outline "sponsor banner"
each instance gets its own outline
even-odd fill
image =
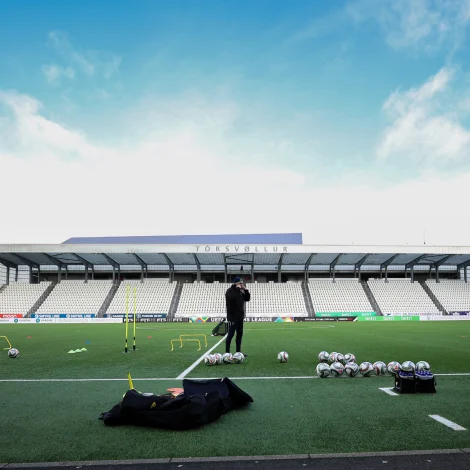
[[[137,319],[142,318],[166,318],[168,314],[164,313],[138,313],[140,314],[136,314],[137,318]],[[126,318],[126,315],[127,314],[118,313],[120,314],[105,314],[104,317],[107,318]],[[129,313],[127,316],[128,316],[130,320],[134,315],[134,313]]]
[[[292,317],[278,317],[273,321],[276,322],[294,322],[294,318]]]
[[[449,315],[459,316],[460,315],[464,316],[466,315],[470,315],[470,311],[452,311],[448,313],[450,314]]]
[[[470,321],[470,316],[466,315],[457,315],[459,316],[453,315],[427,315],[421,317],[421,321]]]
[[[0,318],[22,318],[23,316],[23,314],[12,314],[2,313],[4,314],[0,314]]]
[[[31,317],[34,318],[95,318],[95,314],[46,314],[40,313],[42,314],[32,314]]]
[[[56,318],[35,318],[35,322],[38,323],[56,323]]]
[[[364,317],[358,317],[357,320],[360,321],[420,321],[420,316],[412,315],[414,316],[391,315],[390,316],[386,316]]]
[[[294,321],[297,322],[303,322],[322,321],[352,321],[356,320],[356,317],[305,317],[294,317]]]
[[[315,312],[316,317],[366,317],[377,316],[376,312]]]
[[[209,318],[211,317],[190,317],[190,322],[195,323],[204,323],[211,319]]]

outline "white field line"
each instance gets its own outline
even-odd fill
[[[224,336],[224,337],[211,348],[206,352],[190,366],[180,374],[177,378],[178,379],[182,379],[194,369],[199,363],[203,361],[206,356],[208,355],[216,348],[226,339],[227,335]]]
[[[400,395],[392,391],[393,389],[393,387],[386,387],[384,388],[379,388],[379,390],[380,390],[391,396],[398,396]]]
[[[127,381],[127,378],[99,378],[55,379],[44,378],[42,379],[0,379],[0,383],[5,382],[69,382],[95,382],[118,381]],[[232,376],[232,380],[303,380],[318,379],[321,377],[315,376],[260,376],[242,377]],[[133,381],[171,381],[179,379],[174,377],[166,378],[156,377],[154,378],[133,378]],[[328,377],[322,380],[333,380],[346,379],[353,380],[352,378],[345,376],[338,377]],[[470,373],[458,373],[454,374],[436,374],[434,375],[457,376],[470,376]],[[361,377],[356,377],[360,379],[372,381],[379,378],[384,378],[384,376],[380,377],[371,376],[367,378]],[[191,379],[198,380],[203,380],[212,379],[218,377],[191,377]],[[237,365],[227,366],[228,367],[235,367]],[[226,376],[228,374],[225,373],[220,375]],[[386,376],[387,378],[391,378],[391,376]]]
[[[439,415],[429,415],[429,417],[452,429],[456,431],[464,431],[467,429],[447,419],[442,417]]]

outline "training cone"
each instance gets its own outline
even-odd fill
[[[73,354],[77,351],[74,350],[71,350],[67,353],[69,354]]]
[[[85,352],[88,350],[85,348],[83,348],[79,351]]]
[[[78,353],[83,352],[79,349],[77,349],[73,352]]]
[[[90,340],[86,340],[85,343],[85,344],[89,344],[92,342]]]
[[[149,336],[146,338],[151,339],[152,339],[152,336]]]
[[[32,336],[28,336],[27,339],[32,339]]]

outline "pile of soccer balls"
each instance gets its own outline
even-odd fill
[[[228,353],[222,354],[218,353],[206,355],[204,358],[205,365],[211,366],[223,364],[238,364],[244,361],[245,357],[242,353],[238,352],[234,354]]]
[[[380,360],[373,363],[367,362],[363,362],[357,365],[355,355],[350,353],[344,354],[335,352],[329,353],[325,351],[321,351],[318,355],[319,364],[316,367],[316,372],[319,377],[324,378],[330,376],[337,377],[345,374],[350,377],[354,377],[360,374],[364,377],[368,377],[372,375],[381,376],[388,374],[395,375],[400,371],[413,372],[416,370],[430,370],[430,365],[425,361],[420,361],[415,364],[411,361],[406,361],[401,364],[395,361],[386,364]]]

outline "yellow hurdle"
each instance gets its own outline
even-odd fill
[[[180,339],[176,339],[170,340],[171,347],[171,351],[175,350],[174,349],[174,342],[179,342],[180,344],[180,348],[184,347],[183,346],[183,341],[197,342],[199,347],[197,351],[201,350],[201,345],[200,340],[196,339],[184,339],[178,338]]]
[[[208,346],[207,341],[207,336],[204,334],[181,334],[180,336],[180,340],[182,340],[182,337],[200,337],[200,336],[204,337],[205,345],[206,348]]]
[[[12,346],[10,342],[6,336],[0,336],[0,338],[4,338],[8,344],[9,346],[8,348],[4,348],[1,350],[8,350],[12,348]]]

